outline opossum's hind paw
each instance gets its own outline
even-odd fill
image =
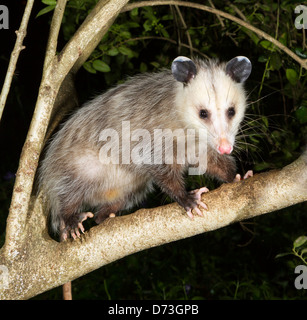
[[[251,170],[247,171],[245,175],[244,174],[243,179],[240,174],[237,174],[234,180],[234,182],[238,182],[238,181],[247,179],[248,178],[253,176],[253,172],[254,171]]]
[[[61,233],[62,240],[67,240],[67,239],[70,235],[74,240],[78,238],[76,237],[80,238],[81,234],[80,233],[80,230],[83,234],[85,230],[82,223],[83,222],[88,218],[93,218],[94,216],[94,214],[90,212],[83,212],[78,215],[78,220],[72,221],[71,223],[67,223],[65,227]]]
[[[188,210],[187,209],[187,214],[191,220],[192,219],[194,218],[192,211],[193,209],[198,215],[203,217],[203,215],[201,211],[197,206],[198,205],[205,209],[205,210],[209,210],[208,209],[207,205],[203,202],[201,200],[201,195],[209,191],[209,189],[205,187],[202,187],[202,188],[191,191],[189,193],[193,195],[195,199],[197,204],[195,207]]]

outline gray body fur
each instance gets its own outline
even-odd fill
[[[174,130],[201,127],[205,127],[209,132],[207,173],[223,181],[232,181],[236,173],[235,162],[231,156],[219,154],[215,149],[213,141],[214,135],[209,126],[203,126],[200,120],[191,121],[191,113],[195,113],[192,117],[198,118],[198,106],[192,107],[186,105],[185,101],[181,104],[181,97],[187,85],[175,80],[170,70],[166,70],[158,73],[139,75],[95,98],[88,102],[73,115],[54,136],[47,148],[46,155],[40,166],[39,173],[40,188],[44,188],[51,214],[51,220],[53,231],[69,233],[76,228],[81,220],[80,214],[87,208],[95,209],[96,222],[100,223],[111,214],[139,203],[152,188],[153,182],[157,185],[187,210],[196,206],[195,199],[184,189],[184,173],[189,165],[185,157],[185,164],[179,165],[174,160],[174,165],[162,164],[158,165],[140,164],[102,164],[99,160],[99,151],[103,144],[99,137],[102,130],[108,128],[114,129],[120,134],[123,121],[129,121],[132,130],[139,128],[146,129],[150,132],[157,128]],[[225,64],[219,64],[212,62],[195,61],[197,69],[202,70],[213,77],[214,72],[222,73],[225,78],[230,78],[225,72]],[[245,109],[245,97],[240,84],[234,83],[234,90],[238,90],[239,94]],[[215,82],[212,77],[212,83],[206,83],[207,89]],[[233,129],[232,135],[237,134],[237,129]],[[244,109],[238,123],[242,120]],[[213,90],[218,90],[213,86]]]

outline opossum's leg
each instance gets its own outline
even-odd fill
[[[244,180],[248,178],[253,176],[253,172],[252,170],[248,170],[244,176],[243,175],[243,179],[242,179],[240,174],[237,174],[234,180],[234,182],[241,181],[239,180]]]
[[[115,217],[116,213],[122,209],[124,208],[124,203],[123,201],[120,201],[113,203],[102,206],[95,214],[95,222],[98,224],[102,223],[104,220],[110,217],[111,218]]]
[[[235,160],[232,156],[226,155],[221,155],[215,152],[214,153],[208,152],[207,166],[207,170],[206,173],[222,181],[228,182],[232,182],[234,179],[236,175],[236,167]]]
[[[81,213],[75,213],[68,215],[62,217],[63,222],[61,224],[62,229],[61,232],[61,237],[65,240],[67,239],[69,235],[74,239],[81,236],[80,235],[79,228],[83,234],[84,232],[84,228],[82,224],[87,218],[91,218],[95,215],[94,214],[90,212],[83,212]]]
[[[208,210],[208,209],[207,205],[203,202],[201,200],[201,195],[209,191],[209,189],[205,187],[202,187],[202,188],[194,190],[189,192],[189,194],[193,194],[195,198],[198,205],[199,205],[206,210]],[[194,210],[198,215],[203,216],[203,215],[199,208],[196,206],[194,209]],[[187,214],[192,220],[194,217],[192,213],[192,209],[191,209],[187,211]]]
[[[166,171],[164,167],[163,170],[159,170],[153,173],[155,183],[157,183],[160,188],[176,201],[185,209],[189,217],[193,218],[192,212],[193,208],[198,215],[203,216],[202,212],[196,207],[199,205],[206,209],[207,207],[201,200],[201,194],[208,191],[208,189],[204,187],[189,193],[185,189],[184,185],[183,172],[182,167],[178,166],[174,166]],[[162,171],[166,174],[161,174]]]

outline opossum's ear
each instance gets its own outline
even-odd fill
[[[196,76],[197,70],[195,63],[190,59],[186,57],[182,56],[178,56],[173,62],[171,68],[172,73],[175,79],[178,81],[186,84],[192,79]]]
[[[227,74],[235,81],[239,83],[246,81],[250,74],[252,69],[252,65],[250,61],[247,57],[241,56],[237,56],[229,61],[226,65],[226,74]]]

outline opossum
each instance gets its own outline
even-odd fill
[[[236,174],[236,166],[234,158],[230,155],[235,143],[235,138],[246,109],[246,96],[243,85],[251,73],[252,65],[248,58],[241,56],[235,57],[225,64],[213,59],[206,61],[196,58],[192,60],[186,57],[179,56],[172,63],[171,70],[166,69],[156,73],[146,73],[135,76],[88,102],[69,118],[54,136],[47,147],[46,154],[39,169],[39,185],[44,191],[50,211],[52,229],[61,234],[63,239],[80,237],[80,231],[84,232],[83,221],[94,216],[97,224],[124,209],[128,209],[142,202],[155,184],[186,210],[189,217],[193,219],[193,212],[202,215],[198,205],[206,209],[206,205],[201,200],[201,194],[209,190],[205,187],[189,192],[185,190],[184,176],[188,169],[199,166],[205,173],[225,182],[232,182]],[[157,143],[157,137],[172,131],[174,140],[170,145],[164,140]],[[173,159],[166,159],[166,151],[172,150]],[[188,141],[195,131],[193,148]],[[184,152],[178,148],[178,142],[183,142]],[[206,155],[205,166],[200,164]],[[200,151],[206,142],[206,151]],[[205,143],[201,138],[206,135]],[[193,150],[195,156],[190,156]]]

